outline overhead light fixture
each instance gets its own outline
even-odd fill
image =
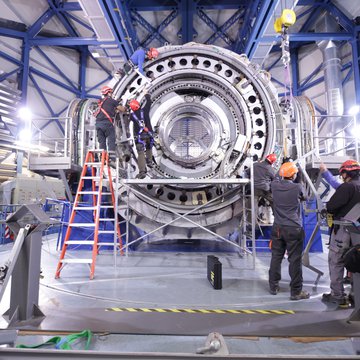
[[[32,113],[30,109],[26,107],[25,107],[18,109],[18,114],[19,118],[23,120],[24,121],[28,121],[29,123],[32,119]]]
[[[350,116],[351,115],[354,116],[358,114],[360,109],[359,105],[355,105],[351,107],[348,112]]]

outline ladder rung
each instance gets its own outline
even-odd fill
[[[98,176],[84,176],[80,178],[83,179],[87,179],[100,180],[100,177]]]
[[[94,244],[94,240],[69,240],[65,242],[65,244],[70,245],[92,245]]]
[[[111,221],[112,222],[116,220],[113,218],[100,218],[99,221],[105,221],[103,222],[107,221]]]
[[[99,241],[98,246],[114,246],[114,242],[100,242]],[[117,246],[120,244],[116,243],[115,242],[115,246]]]
[[[95,206],[91,206],[93,207],[75,207],[72,209],[77,210],[97,210],[97,207]]]
[[[99,233],[104,234],[114,234],[114,230],[99,230],[98,233],[101,234]]]
[[[95,224],[93,223],[69,223],[68,226],[75,227],[95,227]]]
[[[99,191],[80,191],[76,194],[85,195],[99,195]],[[102,192],[101,195],[111,195],[111,192]]]
[[[112,205],[100,205],[101,208],[114,208],[114,206]]]
[[[63,259],[59,261],[62,263],[92,263],[92,259]]]

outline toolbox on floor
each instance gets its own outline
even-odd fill
[[[208,255],[207,260],[207,276],[209,281],[215,290],[216,289],[221,289],[222,287],[222,265],[218,258],[212,255]]]

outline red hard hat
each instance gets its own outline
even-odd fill
[[[360,165],[358,161],[350,159],[352,160],[348,160],[343,163],[340,168],[339,171],[340,174],[345,171],[347,171],[360,170]]]
[[[291,162],[287,162],[283,164],[282,165],[279,170],[279,174],[281,177],[290,178],[295,174],[298,172],[298,168],[296,167],[295,163]]]
[[[150,48],[147,54],[148,58],[151,59],[157,58],[159,55],[159,51],[155,48]]]
[[[103,95],[107,95],[108,93],[113,91],[113,89],[108,86],[104,86],[103,88],[102,86],[101,92]]]
[[[138,111],[136,110],[140,109],[140,103],[135,99],[134,99],[130,101],[129,105],[132,111]]]
[[[270,155],[266,156],[266,161],[267,159],[269,163],[272,164],[276,162],[277,158],[276,154],[272,153],[273,154],[268,154]]]

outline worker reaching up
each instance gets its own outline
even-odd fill
[[[121,76],[128,75],[132,70],[137,69],[142,76],[145,76],[143,66],[144,68],[144,63],[146,60],[150,60],[155,59],[159,56],[159,51],[155,48],[151,48],[148,50],[143,49],[145,48],[138,48],[131,56],[129,60],[124,64],[123,70],[119,68],[118,72]]]
[[[352,244],[352,239],[350,234],[344,225],[338,224],[334,224],[330,237],[328,260],[330,279],[330,283],[331,293],[323,293],[322,301],[326,303],[334,303],[338,305],[345,305],[347,302],[343,284],[344,268],[344,261],[343,254],[349,249]],[[354,206],[360,202],[360,164],[355,160],[347,160],[340,166],[339,173],[344,183],[337,187],[335,192],[326,205],[327,211],[333,215],[335,221],[341,221]]]
[[[153,135],[153,131],[150,119],[150,112],[152,100],[150,94],[146,93],[145,96],[145,102],[142,108],[138,100],[134,99],[130,101],[129,105],[131,109],[131,120],[133,121],[134,127],[133,128],[136,147],[138,154],[138,160],[139,174],[136,176],[141,179],[146,177],[147,171],[147,167],[152,167],[152,150],[154,143]]]
[[[120,106],[116,100],[112,98],[113,89],[108,86],[103,86],[101,90],[102,98],[99,102],[98,107],[95,111],[94,115],[96,119],[95,124],[99,146],[100,149],[108,150],[110,152],[110,156],[114,161],[115,157],[114,155],[116,147],[115,140],[114,121],[115,113],[119,110]]]
[[[303,285],[302,268],[302,256],[304,236],[304,231],[302,227],[301,208],[301,201],[306,200],[302,186],[298,183],[294,183],[298,172],[296,165],[292,162],[286,162],[280,168],[279,172],[280,180],[274,180],[271,184],[271,189],[273,197],[274,221],[271,234],[272,243],[271,254],[271,260],[269,272],[269,290],[272,295],[276,295],[280,291],[279,282],[281,279],[281,266],[286,250],[288,253],[290,284],[290,300],[295,300],[308,299],[310,296],[308,292],[302,290]]]

